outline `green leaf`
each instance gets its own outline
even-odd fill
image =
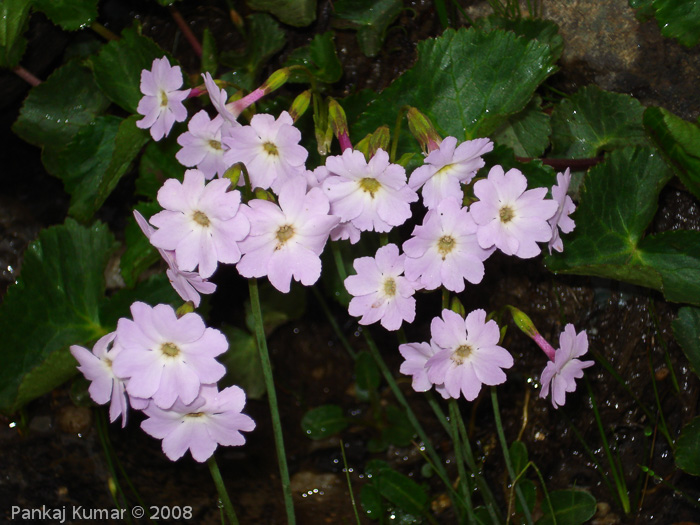
[[[631,145],[646,145],[647,141],[642,124],[642,116],[644,109],[640,102],[631,96],[605,91],[595,86],[586,86],[568,99],[564,99],[555,107],[551,117],[552,133],[552,157],[580,158],[595,157],[606,151]]]
[[[162,259],[157,249],[151,244],[149,240],[139,227],[132,213],[127,219],[124,235],[125,239],[124,241],[126,248],[120,260],[120,271],[127,287],[133,287],[136,283],[143,272]],[[162,210],[160,206],[157,202],[140,203],[135,207],[147,220],[156,213]]]
[[[694,46],[700,42],[700,3],[695,0],[653,0],[653,7],[656,12],[656,17],[662,34],[667,37],[675,38],[682,44],[688,47]]]
[[[260,13],[250,15],[246,18],[247,34],[248,36],[244,52],[221,52],[220,57],[221,63],[233,69],[233,71],[222,76],[223,80],[229,81],[243,89],[250,91],[256,88],[259,81],[258,75],[269,59],[283,47],[287,36],[277,23],[270,15]]]
[[[316,440],[325,438],[334,434],[338,433],[347,427],[349,421],[344,417],[342,408],[337,405],[323,405],[307,412],[303,417],[301,423],[302,431],[311,439]]]
[[[43,162],[48,172],[63,180],[66,191],[71,195],[69,214],[82,222],[88,221],[101,206],[114,189],[120,179],[130,167],[132,162],[149,138],[149,133],[136,127],[135,122],[141,117],[134,115],[124,120],[111,116],[98,117],[92,125],[84,126],[67,146],[57,151],[52,148],[45,148],[42,157]]]
[[[590,493],[579,490],[559,490],[550,493],[550,498],[554,512],[553,516],[548,505],[543,504],[544,516],[538,521],[538,525],[547,525],[552,524],[556,521],[557,525],[579,525],[584,523],[594,515],[596,510],[596,500]]]
[[[303,27],[312,23],[316,17],[316,0],[246,0],[246,2],[251,9],[269,12],[286,24],[298,27]]]
[[[360,401],[368,401],[379,386],[381,378],[380,372],[372,356],[367,351],[361,351],[357,356],[355,363],[356,387],[356,395]]]
[[[0,331],[3,335],[0,345],[0,410],[6,413],[14,412],[32,399],[53,389],[75,373],[75,361],[66,350],[70,344],[87,344],[108,332],[100,323],[99,306],[104,294],[104,271],[115,241],[105,225],[97,224],[90,227],[81,226],[71,219],[67,219],[64,225],[55,226],[42,231],[37,241],[33,242],[24,254],[22,271],[16,283],[9,288],[0,309]]]
[[[139,173],[136,182],[136,195],[143,196],[155,201],[157,197],[157,193],[167,179],[172,178],[182,181],[186,168],[178,162],[175,156],[181,147],[177,143],[174,136],[157,142],[153,141],[148,143],[140,160],[139,167]]]
[[[512,464],[516,477],[520,475],[526,467],[528,463],[528,453],[525,444],[521,441],[514,441],[511,445],[509,450]]]
[[[36,9],[43,12],[54,24],[61,26],[64,30],[71,31],[82,29],[89,25],[97,19],[97,0],[33,0],[33,4]]]
[[[424,41],[418,44],[419,57],[415,65],[401,76],[371,102],[352,130],[355,136],[364,136],[384,124],[393,126],[399,109],[407,104],[417,108],[428,116],[443,135],[451,135],[463,139],[489,135],[499,128],[508,118],[524,109],[539,84],[555,70],[549,47],[536,41],[528,41],[510,32],[495,31],[485,32],[473,29],[446,30],[441,37]]]
[[[700,378],[700,309],[691,307],[684,307],[679,309],[678,314],[678,318],[673,321],[672,326],[674,335],[683,350],[691,365],[696,375]]]
[[[92,57],[90,61],[95,80],[107,97],[125,110],[131,113],[136,113],[137,105],[142,96],[140,89],[140,81],[142,69],[150,70],[154,59],[163,57],[167,54],[150,39],[141,35],[139,26],[123,30],[121,40],[108,42],[96,57]],[[171,65],[177,65],[170,56],[169,58]]]
[[[638,246],[645,230],[656,213],[658,194],[671,176],[670,170],[654,151],[648,148],[628,148],[613,151],[606,161],[594,167],[588,172],[582,188],[579,206],[573,217],[576,223],[576,230],[564,236],[564,252],[546,257],[547,266],[554,272],[573,273],[581,275],[592,275],[620,280],[658,289],[662,288],[661,277],[655,269],[645,264],[640,255]]]
[[[537,40],[550,46],[554,59],[557,60],[560,58],[564,48],[564,42],[562,37],[559,33],[559,28],[557,24],[550,20],[546,20],[537,18],[505,18],[494,15],[475,20],[476,26],[486,31],[497,29],[501,29],[511,31],[530,40]]]
[[[415,435],[415,431],[404,411],[393,405],[388,405],[385,410],[386,418],[386,425],[382,430],[381,441],[388,446],[390,444],[399,447],[409,446]]]
[[[522,479],[518,481],[517,486],[520,488],[525,500],[528,509],[531,514],[535,506],[537,491],[535,483],[528,479]],[[523,508],[520,501],[520,498],[515,498],[516,513],[523,513]]]
[[[484,156],[485,166],[481,172],[487,173],[490,168],[497,164],[502,166],[505,171],[515,168],[522,172],[525,176],[528,182],[528,188],[543,187],[551,188],[556,182],[556,174],[553,168],[544,164],[539,160],[535,160],[525,163],[518,162],[515,158],[513,150],[505,146],[496,145],[493,151]]]
[[[335,18],[348,23],[344,24],[340,23],[341,27],[352,27],[357,29],[357,38],[360,49],[367,57],[372,57],[378,54],[384,41],[387,28],[394,22],[403,9],[403,2],[399,0],[337,0],[334,4],[334,10]]]
[[[492,135],[492,139],[498,144],[506,145],[514,150],[515,155],[522,157],[540,157],[549,145],[549,137],[551,133],[550,117],[541,110],[541,100],[540,96],[535,96],[524,110],[508,118],[502,126]]]
[[[303,316],[306,309],[306,289],[301,286],[292,286],[290,293],[282,294],[268,282],[264,282],[259,284],[260,290],[260,300],[265,334],[269,336],[275,329],[290,321],[298,319]],[[250,305],[250,301],[246,301],[245,307],[246,313],[246,325],[251,333],[255,333],[255,322]]]
[[[323,34],[315,35],[313,39],[309,45],[297,48],[290,55],[285,63],[285,67],[293,65],[302,65],[309,69],[312,74],[321,82],[332,83],[336,82],[342,77],[342,66],[338,58],[335,47],[334,38],[334,34],[331,30]],[[292,82],[309,82],[308,76],[302,72],[294,72],[289,80]]]
[[[696,417],[687,425],[683,428],[679,437],[676,442],[675,460],[678,467],[689,474],[696,476],[700,476],[700,417]]]
[[[388,500],[406,511],[413,514],[421,514],[425,512],[429,499],[428,495],[419,484],[406,476],[400,473],[390,469],[379,470],[374,479],[373,484],[381,495]]]
[[[373,520],[378,520],[383,514],[384,508],[381,496],[377,489],[371,484],[367,484],[362,487],[360,495],[360,502],[364,511],[369,518]]]
[[[222,329],[229,342],[229,348],[225,354],[219,357],[219,361],[226,366],[227,372],[220,384],[223,386],[237,385],[244,389],[248,398],[253,399],[260,399],[265,395],[266,390],[262,367],[255,336],[241,329],[225,325]]]
[[[693,193],[696,197],[700,198],[700,128],[696,123],[688,122],[661,108],[655,107],[650,107],[645,110],[643,118],[644,125],[652,140],[689,191]]]
[[[92,123],[98,114],[102,113],[110,103],[97,87],[88,69],[82,67],[78,61],[70,61],[58,69],[42,84],[33,88],[25,100],[17,120],[13,125],[13,131],[24,140],[36,146],[49,145],[57,150],[69,143],[82,126]]]
[[[4,0],[0,5],[0,67],[7,68],[12,68],[17,66],[23,55],[26,48],[27,41],[23,35],[26,29],[31,5],[31,0]]]
[[[653,8],[653,0],[629,0],[629,4],[632,8],[637,10],[635,13],[635,17],[642,23],[647,21],[655,15],[655,12]]]

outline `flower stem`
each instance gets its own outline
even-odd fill
[[[194,34],[191,29],[178,10],[174,7],[170,5],[169,9],[173,19],[183,34],[198,57],[202,58],[202,46]]]
[[[254,278],[249,280],[249,291],[251,302],[251,307],[255,324],[255,333],[263,371],[270,409],[276,449],[282,485],[288,525],[292,525],[296,523],[295,519],[289,473],[286,458],[284,443],[275,388],[272,373],[272,368],[265,336],[257,280]]]
[[[455,399],[450,399],[449,405],[451,429],[452,438],[460,482],[458,488],[465,502],[467,511],[468,518],[470,523],[477,523],[474,513],[473,506],[471,499],[469,481],[464,465],[464,459],[462,451],[462,444],[459,435],[457,420],[462,417],[459,413],[459,408]]]
[[[103,25],[97,22],[92,22],[90,25],[90,29],[91,29],[106,40],[111,41],[117,41],[121,38],[116,34],[108,29]]]
[[[238,525],[239,523],[232,503],[230,499],[223,480],[214,455],[213,455],[206,461],[215,485],[221,502],[222,502],[224,510],[229,520],[232,525]]]
[[[16,75],[29,84],[34,88],[42,83],[40,79],[30,72],[23,67],[19,65],[12,69],[12,70]]]

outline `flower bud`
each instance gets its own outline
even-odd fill
[[[177,309],[175,313],[176,313],[177,318],[180,318],[189,313],[190,313],[194,312],[195,308],[194,303],[191,301],[187,301]]]
[[[369,144],[368,157],[372,158],[378,149],[382,149],[388,152],[389,145],[390,141],[390,132],[388,126],[384,125],[377,129],[371,136],[369,140]]]
[[[264,90],[265,94],[267,94],[279,88],[286,83],[290,76],[290,72],[289,68],[283,68],[274,72],[270,76],[260,88]]]
[[[310,104],[311,100],[311,90],[306,90],[296,97],[291,106],[289,110],[289,113],[295,123],[305,112],[306,112]]]
[[[242,163],[236,163],[225,171],[223,178],[230,179],[231,183],[229,190],[236,188],[240,179],[242,172]]]
[[[451,300],[450,309],[461,316],[462,318],[466,318],[466,312],[465,308],[457,296],[453,296]]]
[[[338,139],[342,151],[352,147],[349,137],[349,132],[345,112],[338,102],[331,98],[329,98],[328,108],[329,120],[335,135]]]
[[[442,140],[439,135],[435,130],[429,119],[414,107],[409,107],[407,114],[409,129],[420,144],[423,151],[428,153],[436,149]]]

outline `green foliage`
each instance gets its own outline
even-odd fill
[[[642,122],[643,107],[637,100],[627,95],[608,92],[594,86],[588,86],[583,88],[569,98],[561,101],[554,109],[551,120],[552,130],[552,157],[579,158],[594,157],[612,149],[633,145],[646,145],[646,139]]]
[[[4,0],[0,5],[0,67],[7,68],[12,68],[17,66],[23,55],[26,48],[27,41],[23,34],[26,29],[31,5],[31,0]]]
[[[303,432],[311,439],[316,440],[325,438],[344,430],[348,424],[348,420],[343,414],[342,408],[337,405],[322,405],[307,412],[302,418],[301,425]]]
[[[658,23],[662,34],[667,37],[675,38],[682,44],[688,47],[696,45],[700,42],[700,3],[695,0],[653,0],[653,6]]]
[[[121,258],[120,263],[120,271],[127,287],[133,287],[143,272],[162,259],[156,248],[151,245],[149,240],[141,230],[132,214],[128,217],[124,233],[126,249]],[[154,202],[145,202],[138,204],[135,208],[147,221],[153,215],[161,210],[160,206]]]
[[[334,33],[330,31],[322,34],[315,35],[309,45],[296,48],[290,55],[284,66],[299,65],[305,66],[319,81],[327,83],[333,83],[338,81],[342,75],[342,65],[339,60],[336,52],[334,40]],[[295,72],[290,78],[290,82],[308,82],[308,76],[302,72]]]
[[[93,123],[98,115],[106,109],[109,102],[97,87],[89,71],[80,64],[76,59],[60,67],[42,84],[32,89],[24,102],[17,120],[13,125],[13,131],[24,140],[39,147],[50,145],[53,149],[58,149],[68,144],[78,132],[81,127]]]
[[[298,27],[306,26],[312,23],[316,17],[316,0],[245,0],[249,7],[255,10],[265,11],[271,13],[281,21],[286,24]]]
[[[662,153],[674,172],[684,184],[696,197],[700,198],[700,127],[695,123],[686,121],[661,108],[650,107],[645,110],[643,119],[644,125],[652,140]]]
[[[121,40],[110,42],[104,46],[99,54],[91,58],[90,62],[96,82],[108,98],[125,110],[131,113],[136,113],[137,105],[142,96],[140,89],[140,81],[142,69],[150,70],[154,59],[163,57],[167,54],[150,39],[140,34],[140,26],[124,29]],[[178,65],[174,59],[168,57],[172,65]]]
[[[237,385],[244,389],[248,398],[253,399],[260,399],[264,396],[266,391],[261,361],[255,336],[244,330],[224,325],[223,330],[229,342],[229,350],[217,359],[225,366],[227,371],[225,376],[220,382],[220,388],[232,385]]]
[[[549,45],[555,60],[560,58],[564,48],[564,42],[562,37],[559,33],[559,28],[553,21],[536,18],[505,18],[501,16],[493,15],[475,20],[475,24],[481,29],[488,31],[496,29],[501,29],[511,31],[530,40],[536,40]]]
[[[545,165],[539,160],[534,160],[526,163],[518,162],[515,158],[513,150],[505,146],[496,145],[493,151],[485,156],[485,164],[484,173],[497,164],[502,166],[505,171],[515,168],[522,172],[527,179],[529,188],[540,187],[544,187],[551,188],[556,182],[556,172],[549,166]]]
[[[71,31],[82,29],[96,20],[98,14],[97,9],[98,0],[32,0],[34,8],[42,12],[55,24],[61,26],[64,30]]]
[[[367,351],[358,352],[355,362],[356,388],[356,392],[357,398],[361,401],[369,401],[372,396],[376,396],[376,389],[380,386],[381,377],[380,372],[372,356]]]
[[[158,191],[167,179],[172,178],[182,181],[184,177],[185,167],[177,161],[175,156],[180,147],[173,136],[157,142],[151,141],[145,148],[140,160],[135,195],[143,196],[155,201]]]
[[[551,133],[550,117],[541,110],[541,99],[536,95],[522,111],[508,118],[500,128],[493,133],[491,137],[495,143],[504,145],[513,149],[515,155],[523,157],[540,157],[549,145],[549,137]]]
[[[122,289],[115,292],[101,302],[99,311],[101,323],[107,332],[115,330],[119,319],[130,315],[130,307],[137,300],[151,305],[158,304],[168,304],[176,309],[183,301],[174,290],[164,272],[151,276],[130,289]]]
[[[548,525],[556,523],[558,525],[579,525],[585,523],[595,514],[596,508],[596,501],[594,497],[587,492],[580,490],[559,490],[550,493],[550,498],[554,511],[553,515],[548,507],[544,505],[544,516],[538,521],[538,525]]]
[[[100,322],[99,308],[104,294],[104,270],[114,246],[114,239],[105,226],[100,224],[89,227],[82,227],[69,218],[65,224],[44,230],[25,252],[22,272],[16,283],[9,288],[0,309],[0,330],[4,334],[0,346],[0,410],[10,414],[32,399],[53,389],[76,372],[75,362],[66,349],[72,344],[86,344],[108,332]]]
[[[534,41],[528,41],[510,32],[496,31],[485,32],[473,29],[447,30],[441,37],[418,43],[419,56],[415,65],[373,100],[351,131],[357,136],[363,136],[386,124],[392,126],[400,108],[406,105],[414,106],[429,117],[443,135],[452,135],[460,139],[489,135],[503,125],[509,117],[523,110],[530,100],[537,86],[555,70],[550,49],[547,45]]]
[[[49,148],[44,149],[42,160],[48,171],[53,175],[63,180],[65,189],[71,196],[70,215],[82,222],[88,221],[102,205],[131,164],[149,138],[148,132],[137,128],[135,123],[140,117],[132,116],[125,120],[112,116],[100,116],[93,124],[82,127],[70,143],[60,150]]]
[[[679,468],[688,473],[695,476],[700,476],[700,417],[696,417],[687,425],[683,428],[679,437],[676,443],[675,458],[676,464]]]
[[[226,80],[243,89],[250,91],[257,87],[259,73],[268,60],[284,46],[287,37],[277,22],[273,18],[266,14],[259,13],[246,16],[247,34],[246,46],[244,52],[221,52],[220,57],[220,62],[234,70],[222,76],[222,79]]]
[[[678,318],[673,321],[672,326],[674,335],[676,339],[681,346],[695,374],[700,378],[700,309],[691,307],[684,307],[679,309],[678,314]]]
[[[209,72],[214,77],[218,69],[218,55],[215,40],[209,28],[205,28],[203,33],[202,42],[202,51],[201,68],[202,72]]]
[[[388,26],[392,24],[403,9],[403,2],[399,0],[339,0],[334,3],[334,10],[335,18],[339,21],[340,27],[349,27],[357,29],[357,38],[360,49],[366,56],[371,57],[378,54],[383,43]]]

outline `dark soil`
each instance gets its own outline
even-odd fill
[[[514,304],[529,313],[544,337],[555,343],[566,322],[588,331],[591,351],[598,363],[586,373],[610,446],[623,467],[633,511],[626,517],[606,480],[612,480],[584,381],[559,411],[540,398],[537,380],[545,362],[542,353],[511,324],[504,343],[517,362],[498,392],[508,442],[521,438],[550,490],[576,487],[589,490],[601,505],[595,523],[666,523],[700,522],[700,510],[686,501],[700,498],[698,481],[675,468],[671,448],[648,413],[657,418],[662,414],[671,436],[676,437],[683,425],[698,413],[700,384],[674,340],[670,325],[678,308],[651,291],[606,280],[550,275],[538,260],[523,263],[493,256],[487,263],[486,280],[460,297],[467,310]],[[300,421],[306,410],[329,402],[341,405],[347,415],[361,419],[370,408],[354,395],[353,362],[337,339],[310,293],[304,317],[275,330],[270,341],[299,524],[355,523],[337,438],[311,442],[301,432]],[[109,491],[109,471],[96,426],[98,412],[72,404],[67,386],[33,402],[14,418],[0,418],[0,509],[4,520],[10,523],[11,507],[67,509],[69,524],[72,507],[109,509],[115,506]],[[62,222],[69,202],[58,181],[44,173],[39,151],[8,132],[27,89],[6,72],[0,82],[6,94],[2,117],[0,221],[0,294],[15,280],[21,266],[21,253],[42,227]],[[108,434],[115,454],[146,506],[192,506],[193,516],[189,523],[220,523],[216,493],[206,466],[196,463],[189,455],[174,464],[165,458],[158,442],[138,429],[139,413],[132,413],[126,430],[111,424]],[[286,523],[267,404],[264,400],[249,400],[245,411],[258,423],[244,447],[221,447],[216,454],[242,525]],[[415,43],[442,31],[430,1],[414,1],[390,30],[379,57],[370,59],[360,54],[353,31],[337,31],[336,42],[345,73],[333,94],[339,98],[361,88],[383,89],[415,60]],[[372,454],[366,449],[373,432],[359,423],[341,433],[356,501],[365,482],[364,465],[371,458],[383,459],[399,470],[432,487],[432,506],[440,523],[457,523],[438,479],[421,476],[422,459],[413,446]],[[111,0],[104,3],[101,21],[116,32],[139,17],[146,33],[179,58],[185,68],[194,73],[199,65],[164,8],[135,1]],[[488,478],[504,507],[507,496],[505,472],[487,391],[473,403],[461,403],[473,443]],[[220,1],[177,3],[197,36],[207,26],[214,32],[220,50],[236,49],[243,44]],[[40,16],[32,16],[32,38],[25,66],[44,77],[56,66],[69,39]],[[670,186],[663,193],[654,229],[700,228],[698,201],[685,191]],[[454,464],[450,442],[422,397],[413,392],[406,377],[399,383],[450,470]],[[288,29],[288,45],[263,75],[273,70],[291,49],[330,29],[331,2],[319,1],[318,19],[310,28]],[[429,296],[419,302],[418,321],[406,329],[409,341],[427,340],[429,320],[439,311],[439,299]],[[245,284],[230,268],[215,275],[221,297],[245,297]],[[375,327],[370,328],[392,370],[398,370],[400,359],[394,337]],[[554,87],[577,89],[571,79],[588,77],[588,66],[569,63],[551,80]],[[365,347],[358,325],[338,306],[334,315],[357,351]],[[213,304],[212,319],[241,318],[242,305],[226,306]],[[103,218],[123,216],[128,203],[112,197]],[[381,403],[396,403],[386,385],[382,385]],[[647,90],[645,103],[664,104]],[[639,465],[654,469],[656,478],[644,474]],[[645,39],[658,28],[644,24]],[[600,363],[607,362],[623,384]]]

